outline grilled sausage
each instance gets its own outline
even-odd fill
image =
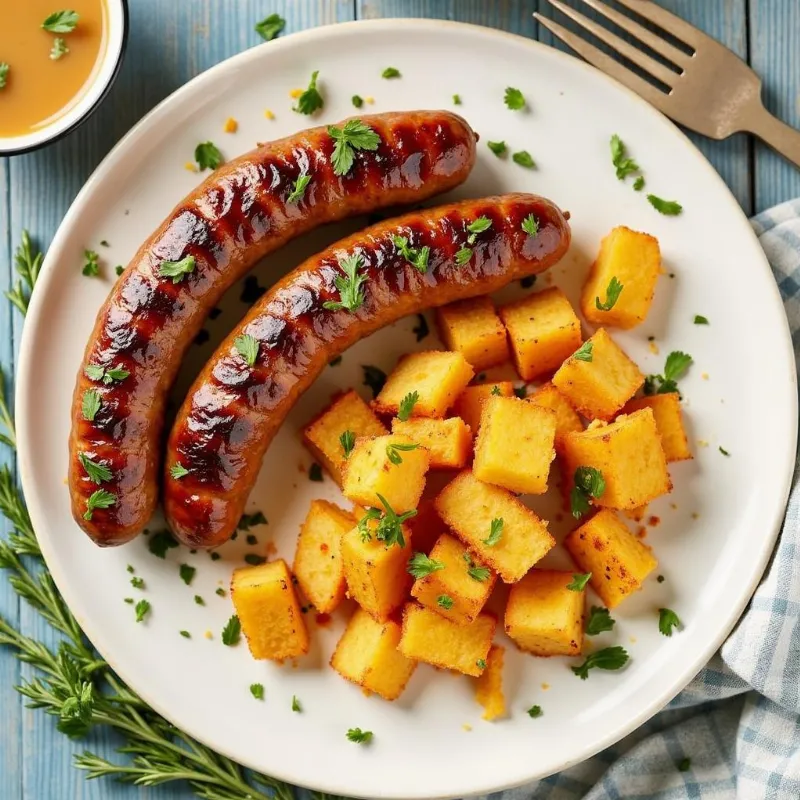
[[[353,162],[342,177],[334,167],[334,141],[327,128],[316,128],[261,147],[225,165],[182,201],[137,253],[99,313],[80,368],[73,397],[69,479],[74,518],[98,545],[117,545],[132,539],[145,525],[156,507],[166,398],[187,349],[222,294],[263,256],[319,225],[384,207],[421,201],[463,183],[474,165],[476,135],[461,117],[444,111],[421,111],[365,116],[360,119],[381,137],[376,150],[356,149]],[[312,176],[300,200],[288,201],[300,175]],[[189,272],[165,265],[190,257]]]
[[[268,446],[290,409],[329,361],[358,340],[401,317],[456,300],[495,291],[513,280],[546,270],[567,252],[571,232],[562,212],[548,200],[529,194],[513,194],[464,202],[410,214],[378,224],[345,239],[306,261],[265,294],[214,354],[192,386],[174,424],[168,442],[163,497],[168,524],[178,539],[191,546],[209,547],[224,543],[234,532]],[[335,305],[352,297],[341,289],[345,265],[352,271],[355,257],[364,280],[353,311]],[[394,237],[405,237],[413,252],[430,247],[427,270],[422,273],[399,251]],[[539,225],[533,236],[521,226],[531,214]],[[249,353],[241,336],[251,337]]]

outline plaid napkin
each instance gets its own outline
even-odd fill
[[[773,558],[746,612],[718,654],[667,708],[625,739],[582,764],[526,787],[493,795],[489,800],[618,800],[676,800],[686,798],[724,800],[798,800],[800,796],[800,482],[797,468],[784,523]],[[768,257],[780,289],[795,344],[796,357],[800,356],[800,199],[780,205],[754,218],[753,226]]]

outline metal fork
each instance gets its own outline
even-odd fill
[[[620,81],[672,119],[690,129],[715,139],[723,139],[737,132],[753,133],[800,168],[800,132],[779,120],[764,108],[761,98],[761,80],[746,63],[730,50],[682,19],[649,0],[617,0],[620,4],[670,34],[694,52],[688,54],[627,16],[613,9],[600,0],[581,0],[586,4],[623,29],[675,67],[669,67],[559,0],[547,0],[550,4],[657,81],[664,89],[649,82],[573,32],[536,12],[534,16],[540,23],[594,66]]]

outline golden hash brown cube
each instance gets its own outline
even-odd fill
[[[692,459],[692,455],[683,423],[679,393],[665,393],[633,399],[626,406],[623,412],[629,414],[643,408],[648,408],[652,409],[664,452],[668,462]]]
[[[397,699],[402,693],[416,666],[416,662],[405,657],[398,649],[401,633],[400,624],[391,620],[378,622],[362,609],[357,609],[351,618],[332,656],[330,664],[343,677],[389,701]]]
[[[565,294],[559,288],[553,287],[542,291],[531,294],[522,299],[501,307],[499,313],[508,331],[513,357],[520,377],[527,381],[533,380],[556,370],[566,358],[580,346],[582,340],[580,322]]]
[[[644,382],[644,377],[635,363],[621,350],[604,329],[599,329],[580,350],[567,359],[553,377],[553,384],[570,402],[578,412],[591,419],[610,420],[636,392]]]
[[[448,531],[447,527],[439,516],[432,499],[425,499],[420,502],[417,515],[409,519],[406,524],[411,533],[415,552],[421,552],[428,554],[440,536]]]
[[[402,630],[399,649],[406,657],[442,668],[477,677],[481,674],[490,649],[497,621],[491,614],[480,614],[471,625],[460,625],[416,603],[407,603],[404,608]]]
[[[661,270],[661,255],[658,241],[655,237],[621,226],[614,229],[602,240],[598,257],[592,266],[582,291],[581,308],[584,317],[591,323],[629,329],[643,322],[650,310],[658,277]],[[613,277],[623,287],[609,311],[598,309],[598,303],[605,305],[614,300],[608,296],[608,289]]]
[[[257,566],[234,569],[231,584],[231,597],[252,656],[256,659],[268,659],[278,661],[303,655],[308,652],[309,638],[287,564],[281,559]]]
[[[627,596],[640,588],[646,577],[656,568],[658,563],[650,549],[631,533],[625,525],[613,512],[603,509],[566,537],[564,545],[581,570],[593,573],[589,583],[608,608],[613,609]]]
[[[552,383],[546,383],[539,387],[528,399],[532,404],[553,410],[556,414],[556,422],[555,443],[556,449],[560,448],[564,435],[568,433],[583,430],[583,425],[579,416],[565,396],[561,394]]]
[[[380,413],[396,415],[403,399],[408,393],[417,392],[419,397],[413,409],[413,415],[442,418],[458,396],[473,377],[473,369],[461,353],[438,351],[426,351],[409,354],[401,358],[373,403],[373,407]]]
[[[511,588],[505,615],[505,630],[509,637],[523,650],[537,656],[577,655],[581,652],[583,640],[583,621],[585,590],[576,591],[566,588],[573,582],[574,576],[572,572],[538,569],[534,569]]]
[[[379,495],[383,497],[398,515],[416,509],[423,491],[430,460],[428,452],[406,436],[390,435],[357,440],[344,468],[342,492],[352,502],[372,507],[383,508]]]
[[[430,469],[461,469],[467,462],[471,453],[472,439],[470,429],[464,421],[456,416],[446,419],[437,419],[418,417],[403,421],[396,418],[392,420],[392,430],[394,434],[405,436],[422,447],[430,454]]]
[[[583,466],[600,470],[605,482],[605,489],[601,497],[592,500],[594,505],[623,509],[632,509],[646,504],[671,490],[671,483],[663,450],[652,410],[645,408],[630,415],[618,417],[613,423],[566,435],[563,447],[565,482],[570,488],[577,468]]]
[[[510,381],[501,381],[494,383],[490,383],[468,386],[458,397],[453,408],[453,415],[462,419],[470,428],[472,435],[476,435],[479,427],[483,403],[488,398],[492,396],[514,397],[514,384]]]
[[[406,571],[411,552],[410,533],[403,525],[404,546],[386,543],[377,539],[377,520],[367,520],[366,525],[370,538],[366,538],[360,528],[356,526],[342,537],[342,555],[348,595],[377,620],[384,621],[405,601],[412,577]]]
[[[438,540],[430,552],[429,558],[444,566],[423,577],[415,580],[411,593],[422,605],[460,624],[468,624],[473,622],[483,608],[493,589],[496,581],[496,574],[490,570],[477,571],[469,569],[472,562],[469,552],[459,540],[445,532]]]
[[[475,370],[484,369],[505,362],[508,358],[508,349],[506,331],[489,296],[482,296],[456,302],[436,309],[437,326],[442,340],[448,350],[460,352]]]
[[[485,709],[482,718],[489,721],[502,717],[506,715],[506,707],[502,684],[502,676],[505,648],[498,645],[492,645],[486,660],[487,666],[476,681],[475,700]]]
[[[388,431],[375,414],[356,392],[352,390],[337,397],[331,405],[306,426],[303,433],[304,442],[314,457],[328,472],[341,487],[342,483],[342,472],[346,458],[340,439],[344,431],[351,431],[356,438],[384,435]]]
[[[518,398],[490,397],[484,402],[478,437],[476,442],[473,469],[475,477],[481,481],[494,484],[518,493],[541,494],[546,492],[551,463],[555,457],[554,442],[557,421],[555,411]]]
[[[307,516],[301,528],[297,543],[293,568],[293,572],[304,595],[320,613],[330,613],[336,609],[344,598],[346,586],[341,556],[341,537],[356,525],[355,518],[334,504],[324,500],[313,500]]]
[[[507,490],[480,481],[469,471],[464,471],[451,481],[436,498],[436,508],[441,518],[477,555],[481,561],[496,571],[505,583],[516,582],[556,544],[542,520]],[[493,520],[503,520],[499,539],[493,545],[485,542],[490,539]]]

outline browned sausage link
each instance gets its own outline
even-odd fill
[[[216,546],[227,540],[233,533],[260,468],[265,451],[290,409],[330,360],[358,340],[400,317],[459,299],[495,291],[511,281],[544,270],[559,260],[570,246],[570,229],[561,211],[549,201],[533,195],[515,194],[460,203],[415,213],[375,225],[336,244],[302,264],[267,293],[215,353],[193,385],[179,413],[169,439],[165,475],[164,501],[168,524],[179,539],[192,546]],[[325,309],[324,303],[341,299],[334,280],[342,274],[341,259],[360,255],[364,284],[364,303],[354,311]],[[394,236],[407,236],[411,248],[431,247],[428,271],[422,274],[396,251]],[[476,236],[468,262],[459,265],[456,253],[469,245],[468,225],[484,215],[492,225]],[[255,366],[249,367],[234,341],[244,334],[254,337],[259,344]],[[521,226],[530,214],[538,220],[538,233],[532,237]],[[169,472],[176,465],[189,472],[176,480]]]
[[[343,178],[334,174],[331,159],[334,143],[326,128],[316,128],[266,145],[223,166],[180,204],[140,249],[100,311],[79,372],[73,400],[69,480],[74,518],[99,545],[115,545],[132,539],[147,522],[156,505],[166,395],[188,347],[222,294],[261,258],[293,238],[321,224],[392,205],[418,202],[464,182],[474,164],[476,136],[462,117],[443,111],[420,111],[360,117],[381,136],[377,151],[356,150],[353,166]],[[195,268],[176,282],[160,273],[162,261],[179,261],[191,255]],[[288,198],[300,174],[312,176],[301,199],[290,203]],[[85,397],[100,408],[88,420],[82,409]],[[106,508],[98,492],[105,492],[113,504]],[[91,464],[101,465],[100,474]]]

